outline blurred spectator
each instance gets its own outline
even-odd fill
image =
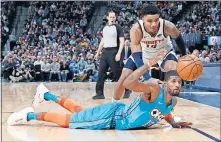
[[[85,69],[87,72],[89,78],[95,74],[95,64],[89,59],[88,58],[87,64],[85,68]]]
[[[1,47],[5,47],[4,46],[6,42],[9,37],[10,31],[10,27],[12,23],[15,13],[15,2],[13,1],[2,1],[1,4],[1,40],[2,38],[1,43]]]
[[[84,65],[80,65],[79,71],[78,69],[76,76],[77,77],[77,81],[85,81],[85,80],[87,76],[87,71],[85,69]]]
[[[195,49],[192,54],[199,58],[200,52],[199,54],[199,50]]]
[[[68,69],[68,65],[67,65],[65,60],[61,61],[60,71],[61,71],[62,82],[63,80],[64,82],[67,81],[67,76],[69,72]]]
[[[200,62],[203,62],[204,64],[207,53],[207,51],[205,50],[203,51],[202,52],[199,59],[202,61]]]
[[[19,65],[19,66],[14,67],[12,74],[12,75],[9,76],[9,77],[12,83],[13,82],[19,82],[23,80],[24,78],[25,73],[23,68]]]
[[[44,81],[48,81],[50,72],[51,64],[50,66],[49,60],[45,59],[43,59],[43,63],[41,64],[41,68],[42,78]]]
[[[76,56],[73,56],[71,63],[70,61],[69,69],[72,74],[78,73],[77,72],[78,68],[77,67],[77,61]]]
[[[210,58],[209,57],[205,57],[204,61],[205,63],[209,63],[210,62]]]
[[[42,65],[43,62],[42,61],[40,56],[37,56],[37,60],[34,62],[34,66],[38,65]]]
[[[84,58],[83,55],[80,59],[80,60],[77,64],[77,68],[80,69],[80,66],[84,66],[84,68],[87,64],[87,63]]]
[[[24,79],[27,81],[33,81],[34,79],[34,72],[35,74],[34,70],[30,70],[32,69],[28,67],[23,66],[25,65],[20,65],[22,66],[26,69],[24,69],[25,74],[24,75]]]
[[[53,63],[51,63],[51,68],[49,77],[49,81],[51,81],[52,77],[52,75],[57,75],[58,78],[57,78],[60,82],[61,80],[61,76],[60,72],[61,74],[60,69],[60,65],[57,61],[55,57],[53,60]]]

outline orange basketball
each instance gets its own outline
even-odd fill
[[[203,69],[203,65],[199,58],[194,55],[187,55],[183,57],[182,57],[179,59],[176,68],[177,66],[177,72],[180,77],[184,80],[188,81],[192,81],[196,80],[201,76]]]

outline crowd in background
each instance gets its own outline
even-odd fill
[[[220,24],[221,24],[220,18],[221,10],[221,2],[219,1],[208,1],[206,2],[200,2],[192,7],[192,8],[183,20],[177,22],[177,26],[178,28],[181,32],[186,43],[187,47],[194,46],[196,45],[194,44],[200,44],[207,45],[207,40],[208,36],[220,36],[221,34],[221,28]],[[218,47],[217,45],[215,48]]]
[[[12,22],[13,18],[13,14],[15,14],[15,2],[11,1],[6,1],[8,2],[1,2],[1,47],[3,47],[9,37],[10,31],[10,25]]]
[[[12,82],[29,81],[69,81],[96,81],[98,74],[99,60],[94,60],[94,56],[100,40],[102,36],[102,29],[106,22],[106,16],[104,14],[103,23],[93,39],[91,33],[86,30],[89,22],[93,14],[94,8],[94,2],[84,1],[79,2],[73,1],[65,1],[59,2],[53,1],[49,2],[43,1],[37,1],[35,2],[29,2],[28,17],[25,23],[23,33],[19,38],[15,46],[12,51],[8,52],[7,56],[1,59],[2,67],[2,76]],[[220,46],[206,46],[206,37],[208,36],[215,35],[220,36],[221,31],[220,26],[220,2],[210,1],[212,2],[200,2],[194,6],[186,16],[175,24],[181,32],[189,54],[197,52],[197,56],[204,62],[214,62],[221,61],[221,50]],[[149,4],[157,4],[161,10],[161,17],[168,20],[172,21],[174,17],[183,12],[183,8],[186,2],[177,1],[163,2],[152,2],[138,1],[134,2],[114,1],[112,2],[108,2],[108,8],[114,10],[117,14],[117,23],[123,27],[125,39],[129,41],[129,32],[132,25],[139,19],[142,7]],[[8,27],[9,19],[11,11],[15,11],[15,7],[13,2],[3,2],[2,15],[1,21],[2,25],[2,36],[6,37],[9,31]],[[198,47],[202,46],[205,48],[197,51],[194,48],[200,49]],[[173,41],[174,47],[176,46]]]

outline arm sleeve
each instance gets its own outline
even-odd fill
[[[186,50],[183,38],[182,37],[180,33],[179,35],[175,40],[176,43],[178,48],[179,48],[180,52],[181,52],[182,56],[186,55]]]

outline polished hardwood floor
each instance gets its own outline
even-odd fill
[[[31,105],[33,97],[34,97],[38,83],[25,83],[9,84],[2,84],[1,91],[2,107],[1,112],[2,140],[5,141],[216,141],[220,141],[220,109],[180,98],[178,98],[178,103],[175,109],[175,114],[182,118],[185,121],[189,121],[193,122],[193,129],[171,129],[164,120],[163,121],[149,129],[119,131],[117,130],[90,130],[70,129],[62,128],[54,124],[37,121],[31,121],[30,124],[15,126],[7,126],[7,119],[10,114],[14,112],[22,109]],[[90,107],[101,104],[106,102],[110,102],[113,94],[114,83],[105,83],[105,100],[91,100],[92,96],[95,95],[95,83],[89,83],[51,82],[45,84],[51,92],[59,96],[65,96],[73,99],[85,107]],[[35,112],[48,111],[53,112],[70,113],[58,105],[51,102],[52,103],[45,104],[39,107]],[[129,99],[122,100],[123,102],[128,103],[138,95],[134,92]]]

